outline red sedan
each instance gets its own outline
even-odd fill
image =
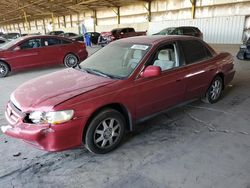
[[[40,35],[36,36],[27,36],[19,38],[4,45],[0,47],[0,77],[6,77],[10,72],[28,68],[46,66],[58,64],[63,64],[67,67],[74,67],[80,62],[84,60],[89,56],[86,50],[85,44],[61,37],[53,36],[43,36]]]
[[[39,148],[49,151],[58,151],[84,144],[92,153],[106,153],[117,147],[121,141],[126,131],[132,131],[136,123],[175,105],[196,98],[200,98],[207,103],[214,103],[218,101],[226,85],[233,79],[235,72],[233,58],[229,53],[217,53],[204,42],[197,38],[185,36],[157,36],[153,37],[138,37],[123,39],[110,44],[81,63],[79,69],[68,69],[44,76],[25,83],[17,88],[12,94],[5,113],[9,125],[1,127],[2,131],[9,136],[21,139]]]

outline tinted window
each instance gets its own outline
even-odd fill
[[[181,28],[176,28],[172,33],[172,34],[177,35],[183,35],[183,29]]]
[[[0,39],[0,44],[1,44],[5,43],[5,41]]]
[[[42,39],[43,46],[49,46],[61,44],[61,41],[59,39],[55,38],[44,38],[46,39]]]
[[[128,32],[134,32],[136,31],[132,28],[128,28]]]
[[[62,40],[62,44],[67,44],[72,43],[70,41],[66,40]]]
[[[121,32],[123,33],[127,33],[128,32],[127,29],[126,27],[126,29],[122,29]]]
[[[22,49],[28,49],[41,47],[41,39],[32,39],[28,40],[21,44],[20,47]]]
[[[183,30],[183,34],[194,34],[196,32],[191,28],[184,28]]]
[[[212,56],[208,49],[199,41],[195,40],[189,40],[185,41],[180,41],[182,48],[185,59],[186,60],[186,64],[189,64],[206,59]]]

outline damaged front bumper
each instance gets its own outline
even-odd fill
[[[21,139],[26,142],[40,149],[48,151],[59,151],[78,146],[82,145],[82,138],[83,128],[86,122],[86,118],[75,118],[65,123],[55,125],[51,124],[35,124],[27,123],[23,122],[23,117],[18,114],[11,106],[9,102],[5,114],[5,116],[9,124],[1,127],[1,131],[5,134],[14,138]]]

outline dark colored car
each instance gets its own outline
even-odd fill
[[[187,26],[183,26],[181,27],[172,27],[164,29],[159,32],[154,34],[155,35],[184,35],[197,37],[201,39],[203,39],[203,33],[196,27]]]
[[[90,37],[91,43],[96,44],[98,44],[98,39],[100,35],[100,33],[96,32],[87,32],[87,33]],[[79,35],[75,37],[70,38],[73,40],[80,41],[84,42],[85,41],[83,35]]]
[[[8,40],[2,37],[0,37],[0,47],[9,42],[11,41],[9,40]]]
[[[79,69],[65,69],[27,82],[20,86],[12,93],[6,109],[5,115],[9,125],[2,126],[1,130],[7,135],[21,139],[39,148],[50,151],[57,151],[79,146],[83,144],[93,153],[106,153],[114,149],[121,143],[126,131],[134,131],[135,124],[166,109],[195,98],[199,98],[208,103],[214,103],[219,100],[222,92],[233,78],[235,73],[233,58],[229,53],[217,53],[203,41],[195,37],[179,36],[152,36],[150,37],[136,37],[119,40],[109,44],[82,62]]]
[[[237,58],[241,60],[250,60],[250,37],[246,42],[241,45],[240,48],[239,52],[237,54]]]
[[[101,34],[101,38],[99,39],[99,43],[102,44],[107,44],[115,40],[131,37],[140,36],[146,35],[146,31],[144,31],[136,32],[134,28],[127,27],[125,28],[118,28],[114,29],[110,32],[102,32]]]
[[[62,33],[58,35],[60,36],[70,38],[78,36],[78,34],[70,32],[66,33]]]
[[[0,77],[4,77],[8,75],[9,72],[35,67],[38,67],[59,64],[63,64],[67,67],[75,67],[80,62],[87,58],[88,54],[86,50],[85,44],[74,41],[63,37],[40,35],[36,36],[29,36],[21,37],[6,44],[0,47]]]
[[[52,31],[46,34],[51,35],[60,35],[65,33],[62,31]]]
[[[5,34],[2,36],[8,40],[13,40],[18,38],[22,36],[21,35],[20,33],[7,33],[9,34]]]

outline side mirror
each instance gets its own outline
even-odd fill
[[[147,67],[146,68],[143,72],[141,72],[140,76],[144,78],[153,77],[159,76],[161,73],[161,68],[159,66],[155,66],[151,65]]]
[[[12,50],[17,51],[21,50],[21,47],[19,46],[17,46]]]

